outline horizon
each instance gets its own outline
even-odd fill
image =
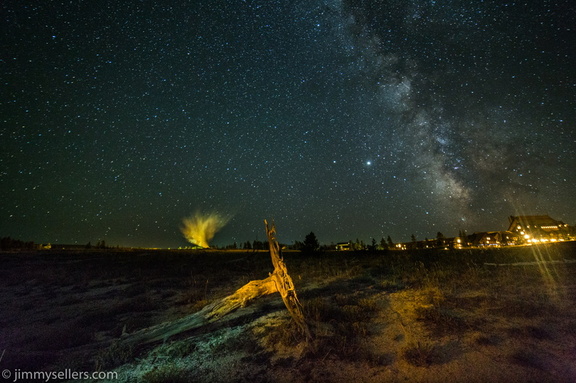
[[[118,247],[122,248],[163,249],[184,249],[187,247],[194,247],[195,245],[189,242],[180,234],[181,240],[181,244],[159,246],[158,244],[146,244],[134,245],[118,243],[113,241],[109,241],[105,238],[101,238],[94,240],[71,242],[49,241],[38,241],[31,239],[18,238],[8,235],[0,235],[0,238],[4,238],[9,237],[14,240],[18,240],[24,242],[32,242],[37,245],[41,245],[51,244],[56,245],[85,246],[90,243],[93,248],[97,248],[97,244],[104,240],[107,247],[113,248]],[[323,241],[315,230],[309,230],[302,234],[301,238],[297,238],[290,240],[285,240],[279,239],[279,243],[289,246],[293,245],[297,242],[302,242],[308,233],[313,232],[316,236],[321,246],[328,246],[358,240],[363,242],[369,244],[373,238],[379,243],[381,239],[387,239],[388,234],[384,234],[380,237],[371,237],[361,236],[337,241],[333,240],[327,241]],[[446,232],[439,230],[426,236],[421,237],[411,234],[405,238],[395,238],[390,236],[394,243],[408,243],[412,242],[411,236],[414,235],[417,241],[431,240],[436,238],[438,233],[442,233],[447,238],[457,238],[463,230],[468,235],[485,232],[500,231],[506,231],[506,227],[502,226],[501,228],[490,228],[482,230],[471,230],[461,229],[455,234]],[[225,241],[221,237],[219,241],[210,241],[208,249],[210,248],[223,249],[236,243],[239,249],[247,242],[262,241],[257,238]],[[566,221],[559,219],[548,214],[530,214],[527,216],[541,215],[545,215],[549,216],[553,219],[566,223]],[[282,238],[281,232],[277,237]],[[570,227],[576,226],[568,223]]]

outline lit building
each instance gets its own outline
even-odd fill
[[[532,243],[551,242],[567,240],[569,239],[570,229],[568,225],[561,221],[556,220],[547,215],[533,215],[529,216],[509,216],[509,226],[508,231],[515,233],[520,237],[523,242],[528,243]]]
[[[519,237],[516,233],[509,231],[492,231],[490,232],[483,232],[475,233],[467,237],[467,242],[473,246],[477,246],[481,247],[488,246],[505,246],[516,245],[521,241]]]
[[[351,250],[350,243],[348,242],[338,242],[336,246],[336,250],[345,251]]]

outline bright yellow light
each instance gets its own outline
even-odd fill
[[[229,220],[229,218],[224,217],[216,213],[204,214],[197,212],[195,215],[188,218],[184,218],[182,224],[181,231],[187,240],[192,243],[205,248],[209,247],[209,242],[219,230],[227,224]]]

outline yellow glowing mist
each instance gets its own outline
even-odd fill
[[[189,242],[205,248],[210,247],[209,242],[219,230],[223,228],[228,223],[229,218],[214,212],[206,214],[196,212],[195,214],[182,220],[182,225],[180,229],[184,236]]]

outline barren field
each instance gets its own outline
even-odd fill
[[[194,314],[207,304],[230,294],[252,280],[266,278],[273,269],[268,252],[249,252],[116,250],[75,252],[0,253],[0,369],[28,371],[117,371],[117,382],[513,382],[576,382],[576,242],[552,245],[501,249],[399,252],[331,252],[309,257],[291,251],[283,254],[314,337],[308,342],[294,325],[278,294],[262,297],[211,324],[143,346],[128,346],[121,341],[132,334]]]

